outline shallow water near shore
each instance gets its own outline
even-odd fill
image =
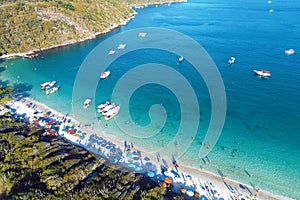
[[[209,124],[211,115],[210,96],[202,79],[194,77],[192,66],[187,62],[177,63],[178,56],[171,53],[148,49],[129,53],[121,57],[109,67],[112,73],[109,78],[100,82],[97,89],[94,101],[95,105],[110,99],[113,88],[120,77],[133,67],[146,63],[152,62],[164,64],[172,67],[177,70],[187,78],[197,93],[201,114],[199,131],[191,145],[180,161],[194,167],[206,169],[215,173],[221,172],[228,177],[248,184],[257,186],[273,193],[294,198],[300,197],[298,180],[300,176],[300,138],[299,134],[300,106],[299,55],[300,39],[298,35],[300,31],[299,14],[300,4],[292,1],[278,2],[271,3],[258,1],[245,2],[241,1],[216,1],[212,2],[196,1],[185,3],[149,7],[138,11],[139,15],[126,26],[112,32],[104,37],[81,44],[49,51],[41,54],[38,58],[30,60],[26,59],[18,59],[10,60],[0,63],[1,70],[0,77],[1,81],[15,84],[17,90],[28,93],[30,97],[64,113],[72,114],[72,104],[81,106],[87,96],[72,100],[73,83],[80,65],[91,50],[108,37],[123,31],[149,26],[173,29],[187,35],[195,40],[205,48],[217,65],[225,85],[227,100],[227,112],[225,125],[219,141],[207,158],[202,159],[198,158],[198,152]],[[154,152],[167,144],[177,132],[181,114],[178,108],[180,105],[174,94],[164,87],[155,84],[140,87],[132,97],[130,107],[132,119],[139,125],[147,125],[150,119],[148,115],[149,107],[154,104],[162,104],[167,112],[168,116],[166,123],[161,132],[151,139],[129,139],[139,147]],[[105,133],[121,138],[126,137],[113,121],[109,122],[106,129],[104,120],[98,122],[95,115],[91,115],[87,112],[83,112],[79,120],[83,123],[94,123],[95,127],[101,126]],[[40,91],[40,84],[55,79],[61,87],[59,91],[52,95],[45,95],[44,91]],[[253,75],[252,69],[269,69],[273,75],[268,79],[261,79]],[[284,55],[284,49],[294,48],[296,53],[290,56]],[[227,59],[231,56],[235,56],[237,60],[231,67],[227,63]],[[269,9],[274,9],[274,13],[270,13]],[[186,111],[192,115],[193,110]],[[90,106],[89,111],[94,110]]]

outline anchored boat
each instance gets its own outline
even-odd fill
[[[87,98],[84,103],[83,106],[84,110],[85,109],[91,105],[92,101],[92,100],[93,99]]]
[[[266,77],[267,78],[271,76],[271,75],[270,71],[266,70],[252,70],[254,71],[256,75],[263,77]]]

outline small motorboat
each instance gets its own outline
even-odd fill
[[[271,76],[271,75],[270,71],[266,70],[252,70],[254,71],[256,75],[263,77],[266,77],[267,78]]]
[[[126,46],[126,44],[122,44],[118,45],[117,49],[122,50],[120,49],[124,49]]]
[[[93,99],[87,98],[84,103],[83,106],[84,110],[85,109],[91,105],[92,101],[92,100]]]
[[[108,54],[111,55],[115,54],[116,52],[116,51],[111,49]]]
[[[182,56],[178,58],[178,61],[181,62],[183,61],[183,57]]]
[[[109,110],[115,107],[115,104],[113,103],[109,105],[104,108],[102,112],[103,115],[106,115]]]
[[[100,76],[101,79],[105,79],[106,78],[110,75],[110,71],[108,70],[109,71],[102,72]]]
[[[25,54],[24,57],[27,58],[32,59],[37,57],[39,55],[36,53],[34,54]]]
[[[104,103],[100,104],[97,108],[98,113],[101,113],[106,106],[110,105],[110,103],[111,102],[107,101]]]
[[[285,54],[290,55],[294,54],[295,53],[294,49],[287,49],[289,50],[285,50]]]
[[[137,35],[142,38],[146,36],[148,34],[145,32],[141,32]]]
[[[105,116],[105,120],[109,120],[116,116],[118,114],[120,110],[120,106],[118,106],[120,105],[116,106],[108,111],[106,115]]]
[[[41,90],[45,90],[52,87],[56,84],[56,81],[51,81],[53,82],[46,82],[42,84],[41,85]]]
[[[233,64],[235,61],[235,57],[231,57],[228,61],[229,64]]]
[[[46,93],[47,95],[57,92],[59,90],[59,86],[54,86],[46,89]]]

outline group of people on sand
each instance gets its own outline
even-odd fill
[[[120,150],[121,152],[117,151],[121,156],[118,161],[118,163],[121,159],[123,163],[127,162],[131,158],[126,158],[127,154],[132,154],[136,153],[135,156],[139,158],[141,167],[143,165],[141,151],[137,150],[134,146],[132,142],[128,143],[125,139],[124,144],[124,146],[123,153],[121,147]],[[163,159],[159,153],[157,153],[156,156],[158,162],[162,161],[164,164],[162,168],[161,166],[161,174],[165,175],[166,174],[170,173],[170,171],[173,171],[168,169],[172,168],[174,169],[178,172],[179,165],[177,161],[175,160],[171,161],[173,165],[168,166],[168,165],[164,159]],[[109,153],[111,148],[105,148],[110,145],[110,141],[106,141],[107,145],[102,147],[99,145],[94,144],[90,143],[90,147],[108,157],[108,158],[112,156],[113,155]],[[211,196],[215,195],[214,192],[216,189],[214,185],[210,182],[210,185],[207,184],[202,188],[204,193],[205,192],[208,194],[212,194]],[[62,121],[67,121],[68,115],[63,115],[65,116],[60,117]],[[93,123],[88,125],[86,124],[85,123],[84,128],[88,128],[92,127]],[[27,104],[29,105],[36,110],[36,106],[32,102],[31,104]],[[118,149],[118,147],[112,143],[111,143],[112,148],[114,148]],[[95,140],[99,139],[98,143],[99,142],[101,137],[97,136],[99,137],[94,136]],[[209,146],[211,145],[202,143],[202,145],[204,145],[209,148],[211,147]],[[223,181],[225,182],[226,176],[222,176]],[[22,100],[24,104],[28,103],[27,101],[23,100]],[[176,142],[175,145],[178,146],[180,142]],[[86,142],[85,144],[84,144],[88,149],[88,146]],[[183,177],[184,177],[182,173],[178,173],[179,174]],[[239,197],[234,194],[233,192],[232,195],[233,196]],[[54,115],[50,117],[59,117],[55,115]],[[104,141],[103,137],[101,141]],[[190,178],[191,180],[192,182],[192,178]],[[116,157],[115,154],[113,154]],[[168,173],[166,172],[169,171]],[[187,177],[189,176],[184,176]]]

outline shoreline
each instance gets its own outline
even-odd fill
[[[142,6],[148,5],[146,6],[155,5],[161,5],[171,3],[183,3],[188,1],[186,0],[169,0],[171,1],[165,0],[167,1],[141,4],[132,5],[128,5],[133,11],[133,12],[126,21],[121,21],[120,23],[116,24],[115,24],[108,29],[101,32],[94,33],[92,36],[78,40],[72,40],[66,41],[63,43],[39,49],[33,49],[27,52],[12,53],[6,54],[0,56],[0,60],[3,59],[3,60],[8,59],[13,59],[19,57],[25,58],[29,55],[36,54],[50,50],[65,47],[72,45],[83,43],[88,41],[94,39],[101,37],[121,27],[126,25],[138,14],[134,8],[132,7],[143,8],[145,7],[139,7]]]
[[[167,166],[168,165],[173,167],[168,167],[168,171],[174,171],[176,169],[178,173],[182,175],[184,182],[174,184],[175,186],[173,190],[178,193],[180,189],[183,185],[185,186],[192,187],[202,195],[207,195],[207,197],[212,197],[208,192],[203,189],[203,186],[209,185],[211,190],[216,190],[221,197],[228,199],[236,197],[236,195],[252,199],[263,199],[274,200],[293,199],[291,198],[282,196],[271,193],[270,192],[258,189],[238,181],[230,179],[226,177],[221,177],[221,176],[209,171],[185,165],[178,163],[180,165],[179,170],[173,166],[172,160],[167,160]],[[89,139],[92,135],[96,135],[103,138],[107,141],[111,142],[121,148],[124,146],[123,142],[119,140],[115,137],[107,134],[101,130],[84,127],[80,127],[80,122],[73,118],[68,117],[76,127],[86,133],[86,138],[84,141],[77,143],[65,137],[71,144],[78,145],[97,155],[106,157],[107,152],[103,154],[99,153],[97,145],[93,145],[93,149],[88,147]],[[150,158],[151,162],[156,166],[157,172],[157,176],[159,175],[160,167],[159,166],[166,164],[162,156],[158,160],[156,155],[142,150],[143,149],[138,149],[144,157]],[[63,117],[64,115],[58,111],[53,109],[42,103],[36,101],[29,98],[24,98],[24,100],[31,103],[36,106],[39,110],[45,111],[50,111],[57,117]],[[125,156],[123,164],[125,168],[127,161]],[[160,177],[167,177],[161,174]],[[164,180],[159,179],[158,183]],[[25,102],[21,102],[25,106],[26,106]],[[169,172],[168,175],[171,176]]]

